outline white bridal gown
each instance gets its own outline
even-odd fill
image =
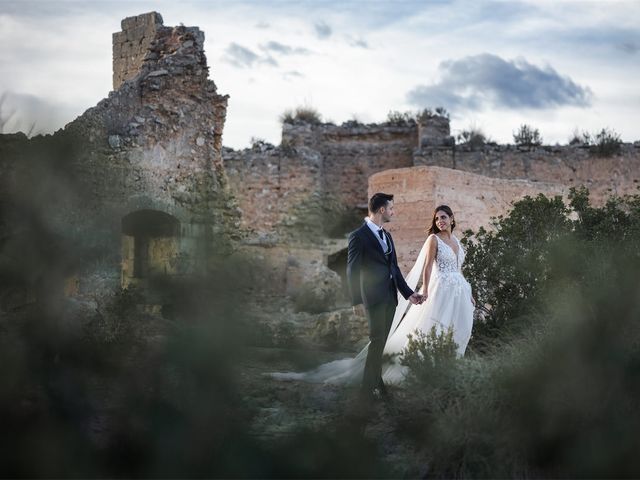
[[[426,334],[435,326],[438,333],[446,332],[449,328],[453,328],[453,338],[457,346],[457,352],[460,357],[464,354],[471,335],[474,308],[471,299],[471,287],[461,273],[461,268],[466,255],[457,237],[451,236],[458,247],[458,256],[450,247],[436,235],[437,243],[437,251],[429,283],[427,300],[420,305],[412,305],[399,294],[398,304],[390,332],[384,350],[384,355],[398,355],[406,348],[410,335],[420,331]],[[301,380],[311,382],[339,384],[357,384],[361,382],[368,349],[368,344],[356,357],[338,360],[321,365],[314,370],[300,373],[288,372],[270,374],[276,378],[286,380]],[[399,384],[407,374],[407,367],[403,366],[397,361],[383,364],[382,376],[385,383]],[[425,242],[414,266],[406,278],[408,286],[415,290],[422,273],[427,251]]]

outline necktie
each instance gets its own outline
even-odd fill
[[[378,233],[383,243],[385,252],[383,253],[388,254],[390,253],[390,245],[388,241],[384,237],[384,230],[379,228]]]

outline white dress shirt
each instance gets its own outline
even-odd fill
[[[378,232],[383,229],[371,221],[369,217],[365,217],[365,220],[368,226],[373,233],[380,244],[382,249],[384,253],[388,252],[389,248],[387,241],[387,237],[384,233],[381,239]]]

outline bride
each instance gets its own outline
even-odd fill
[[[414,290],[422,279],[421,293],[428,297],[422,304],[412,305],[399,294],[398,302],[390,332],[385,345],[384,354],[395,359],[407,346],[411,335],[421,332],[427,334],[435,325],[438,335],[451,329],[459,357],[464,354],[471,335],[475,304],[470,285],[462,275],[461,270],[465,257],[465,253],[459,241],[452,233],[455,227],[453,211],[447,205],[440,205],[435,209],[427,238],[412,269],[406,279],[408,286]],[[368,350],[368,344],[356,357],[333,361],[322,365],[311,371],[299,373],[288,372],[270,374],[279,379],[303,380],[310,382],[341,384],[355,384],[361,382]],[[407,367],[393,361],[383,365],[382,376],[385,383],[397,384],[403,381],[407,373]]]

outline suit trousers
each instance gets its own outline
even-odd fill
[[[375,388],[379,388],[384,391],[384,386],[381,375],[383,354],[384,348],[393,320],[396,308],[395,303],[382,303],[366,308],[366,312],[369,325],[369,331],[370,341],[365,366],[362,384],[362,391],[369,392]]]

